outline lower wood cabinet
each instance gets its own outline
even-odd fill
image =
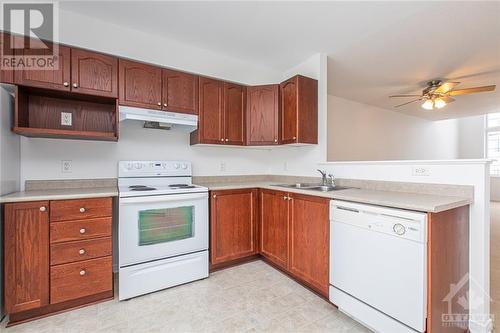
[[[99,198],[56,201],[45,201],[14,203],[8,203],[4,205],[5,282],[4,286],[6,311],[9,315],[9,325],[20,322],[113,297],[112,252],[112,208],[112,198]],[[74,212],[76,206],[80,215]]]
[[[260,199],[260,253],[270,261],[284,269],[288,269],[288,248],[289,244],[288,239],[289,230],[288,217],[288,205],[287,196],[285,192],[266,190],[262,189]]]
[[[289,242],[289,270],[292,275],[296,276],[306,283],[313,287],[324,295],[328,295],[329,289],[329,231],[330,227],[329,218],[329,199],[319,197],[289,193]]]
[[[4,290],[5,294],[5,307],[7,313],[14,313],[38,308],[49,304],[49,228],[48,201],[5,204],[4,228],[5,278]]]
[[[257,254],[257,196],[258,190],[254,189],[242,189],[238,190],[212,191],[210,197],[210,216],[211,236],[210,257],[211,265],[214,266]]]

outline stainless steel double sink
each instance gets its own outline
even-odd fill
[[[273,186],[277,186],[286,188],[290,188],[299,189],[316,191],[323,192],[337,191],[340,190],[349,189],[349,187],[336,186],[328,185],[324,185],[316,183],[297,183],[293,184],[278,184]]]

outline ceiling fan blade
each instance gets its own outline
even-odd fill
[[[393,98],[406,97],[421,97],[421,95],[409,95],[403,94],[401,95],[393,95],[389,96],[389,98]]]
[[[456,85],[460,84],[460,82],[446,82],[442,84],[433,91],[434,93],[443,94],[447,93],[448,92],[453,89]]]
[[[448,92],[447,95],[452,96],[475,93],[486,92],[494,91],[496,86],[497,85],[492,85],[488,86],[485,86],[469,88],[454,90]]]
[[[438,97],[443,100],[448,104],[456,100],[446,95],[442,95],[444,96]]]
[[[393,106],[396,108],[409,104],[422,100],[422,98],[418,98],[420,99],[413,100],[399,105]]]

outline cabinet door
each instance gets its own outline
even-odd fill
[[[213,265],[253,255],[257,252],[256,243],[256,222],[257,218],[256,213],[256,190],[252,189],[243,189],[239,190],[215,191],[211,193],[211,264]]]
[[[65,46],[59,45],[58,48],[58,55],[54,70],[41,69],[39,70],[28,69],[15,71],[15,83],[19,85],[51,89],[66,91],[70,91],[70,69],[71,55],[70,48]],[[42,51],[38,49],[37,50],[25,48],[16,51],[16,56],[24,56],[26,57],[43,54],[47,56],[52,56],[52,50],[47,49]]]
[[[5,246],[5,304],[7,313],[14,313],[40,307],[49,304],[49,236],[48,201],[33,202],[9,204],[5,204],[4,236]]]
[[[190,74],[167,69],[163,69],[163,74],[162,84],[163,90],[162,95],[163,109],[167,111],[192,114],[198,114],[198,76]]]
[[[224,82],[208,78],[199,78],[199,125],[198,134],[200,143],[215,144],[219,144],[224,143],[223,130],[224,119],[223,114],[223,83]]]
[[[279,143],[279,84],[271,85],[247,87],[247,145],[270,145]]]
[[[85,94],[112,97],[116,98],[118,95],[118,59],[114,57],[84,50],[73,48],[71,50],[71,65],[72,91]]]
[[[278,191],[262,190],[260,200],[261,207],[260,216],[260,246],[261,254],[274,263],[282,268],[287,269],[288,265],[288,202],[286,193]]]
[[[3,64],[4,59],[14,56],[14,50],[13,45],[14,37],[7,33],[0,32],[0,59]],[[2,66],[0,69],[0,83],[14,83],[14,74],[13,70],[6,69]]]
[[[324,295],[328,297],[329,275],[329,200],[324,198],[295,194],[289,194],[290,198],[289,216],[290,234],[289,238],[290,242],[289,251],[289,271],[294,275]]]
[[[297,140],[298,130],[297,126],[298,124],[297,117],[298,119],[297,108],[297,77],[294,77],[280,84],[281,102],[281,110],[282,114],[281,125],[282,135],[281,140],[283,144],[290,143],[295,143]]]
[[[136,107],[140,107],[154,109],[161,109],[162,72],[161,68],[136,62],[119,59],[119,104]]]
[[[237,145],[243,145],[245,140],[244,137],[245,120],[244,116],[245,108],[245,87],[239,85],[228,83],[224,83],[224,127],[225,131],[224,140],[226,144]]]

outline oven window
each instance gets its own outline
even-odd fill
[[[149,245],[163,243],[194,237],[194,206],[188,206],[186,207],[181,207],[158,209],[152,209],[139,211],[139,246]]]

